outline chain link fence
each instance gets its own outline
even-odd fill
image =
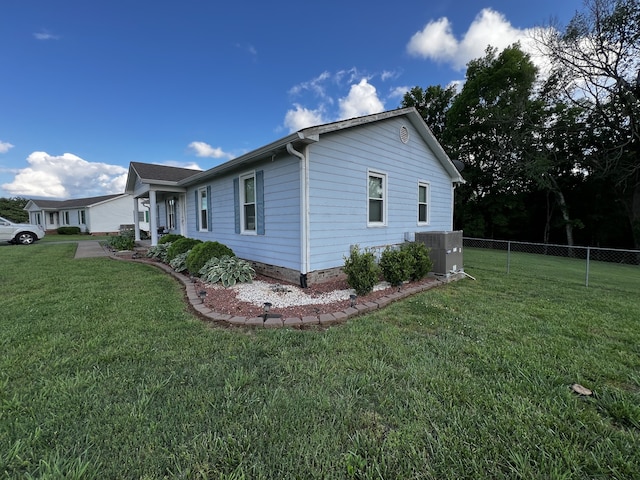
[[[640,250],[627,250],[508,241],[463,237],[465,271],[471,272],[475,269],[527,276],[534,276],[578,284],[590,287],[623,289],[640,295]]]

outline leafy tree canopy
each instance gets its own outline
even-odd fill
[[[28,201],[27,199],[19,197],[9,198],[0,197],[0,216],[12,221],[19,223],[24,222],[28,222],[29,217],[28,213],[24,209]]]

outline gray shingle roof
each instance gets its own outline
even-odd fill
[[[135,171],[139,178],[147,183],[153,183],[154,180],[159,181],[177,182],[201,172],[198,170],[152,164],[136,162],[131,162],[131,166]]]
[[[122,194],[113,194],[111,195],[107,195],[94,197],[74,199],[64,200],[30,200],[37,206],[44,209],[59,209],[80,208],[87,207],[124,195]]]

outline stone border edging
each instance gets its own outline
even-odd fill
[[[169,265],[159,262],[150,262],[142,260],[124,258],[112,252],[108,256],[115,259],[150,265],[161,269],[181,282],[185,290],[185,295],[196,314],[206,320],[237,327],[268,328],[302,327],[307,326],[328,326],[345,323],[350,318],[383,308],[394,302],[428,290],[442,284],[446,284],[464,278],[464,273],[459,273],[441,278],[437,277],[435,282],[413,287],[408,287],[402,290],[393,292],[374,301],[367,302],[335,312],[301,317],[271,318],[255,317],[235,316],[216,312],[202,303],[196,291],[195,285],[188,278],[172,269]]]

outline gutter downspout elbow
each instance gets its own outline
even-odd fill
[[[308,206],[309,196],[309,178],[308,159],[307,155],[294,149],[292,143],[287,143],[286,148],[287,152],[301,160],[300,180],[301,184],[300,192],[301,196],[300,206],[301,240],[301,281],[304,277],[304,285],[306,288],[306,278],[309,268],[310,251],[309,238],[309,228],[310,230]]]

